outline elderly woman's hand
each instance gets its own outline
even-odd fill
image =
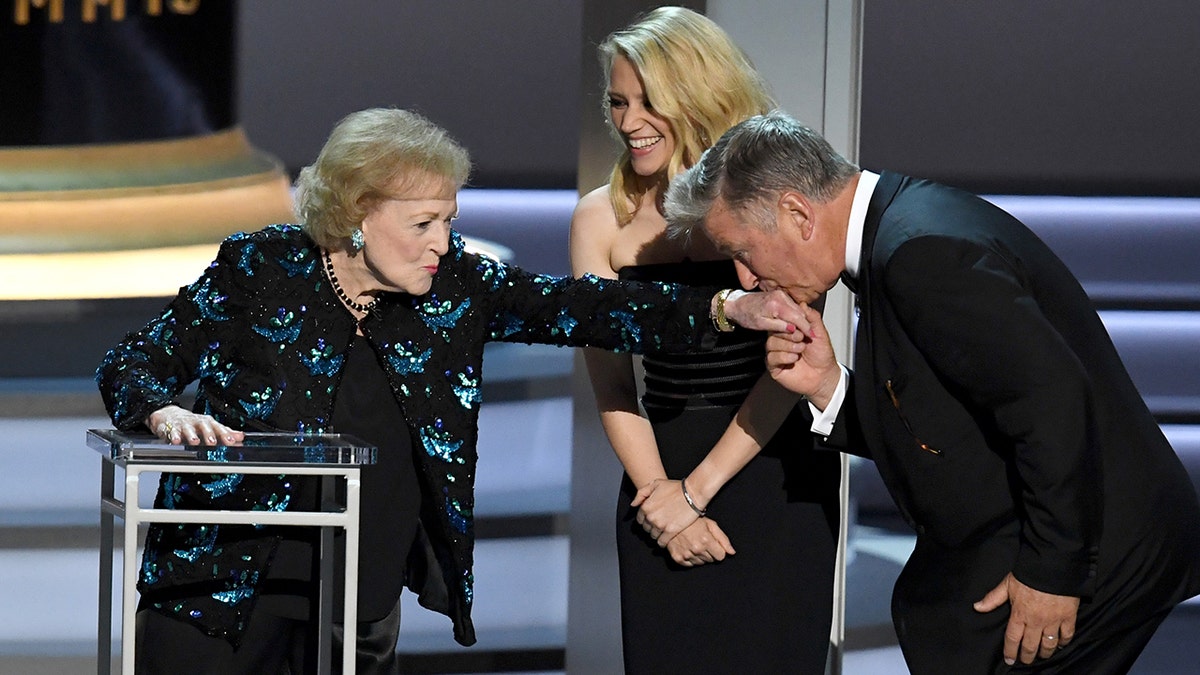
[[[806,334],[809,327],[808,320],[798,304],[786,293],[780,290],[773,290],[764,292],[750,292],[734,291],[728,294],[723,304],[724,313],[728,320],[746,329],[786,333],[798,330]]]
[[[771,333],[766,342],[768,372],[775,381],[787,389],[805,396],[820,410],[824,410],[834,394],[842,377],[842,371],[819,312],[805,305],[801,307],[808,327],[805,331]]]
[[[229,428],[219,423],[210,416],[193,413],[178,406],[170,405],[156,411],[146,418],[146,425],[156,436],[172,444],[200,445],[198,444],[216,445],[219,439],[221,443],[230,444],[240,443],[244,438],[244,432]]]

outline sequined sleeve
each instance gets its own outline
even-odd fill
[[[230,290],[236,283],[235,279],[247,265],[246,255],[253,253],[253,246],[235,235],[222,244],[217,258],[197,281],[183,288],[161,313],[139,330],[132,333],[108,352],[96,372],[96,379],[108,413],[117,427],[126,430],[138,427],[150,413],[174,402],[176,397],[195,379],[206,352],[221,342],[216,336],[219,326],[238,312],[230,303]]]
[[[557,344],[567,346],[588,346],[639,353],[664,351],[677,352],[710,346],[715,336],[708,315],[711,298],[716,289],[693,289],[672,284],[625,282],[588,275],[577,279],[536,274],[481,256],[468,256],[474,263],[477,281],[483,289],[472,295],[488,305],[490,339],[514,342]]]

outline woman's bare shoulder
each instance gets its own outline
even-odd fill
[[[615,276],[615,272],[611,268],[611,252],[620,231],[615,213],[609,200],[608,186],[604,186],[590,192],[582,197],[577,204],[571,219],[569,243],[573,272],[577,274],[590,273],[608,277]]]
[[[605,185],[586,194],[579,200],[574,210],[572,218],[572,225],[578,224],[589,227],[601,227],[608,226],[615,227],[617,223],[616,215],[610,199],[609,187]]]

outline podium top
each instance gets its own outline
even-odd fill
[[[191,464],[202,463],[224,464],[233,463],[262,464],[343,464],[358,465],[375,464],[378,449],[348,434],[302,434],[247,432],[244,441],[238,445],[176,445],[167,443],[148,433],[129,433],[111,429],[88,429],[86,444],[114,463],[181,461]]]

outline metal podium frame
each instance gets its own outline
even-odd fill
[[[355,671],[361,466],[375,462],[376,448],[344,434],[303,435],[283,433],[247,433],[244,443],[236,446],[185,446],[168,444],[149,434],[131,434],[109,429],[89,429],[86,444],[102,454],[98,637],[98,674],[107,675],[111,672],[114,518],[124,519],[121,632],[122,674],[134,674],[135,621],[139,526],[143,523],[176,523],[247,524],[322,527],[320,585],[318,608],[318,662],[321,675],[329,672],[332,627],[333,527],[345,530],[345,575],[343,655],[343,674],[352,675]],[[138,501],[141,474],[162,472],[216,474],[277,474],[321,476],[323,498],[318,511],[246,511],[140,508]],[[346,481],[345,505],[340,507],[329,498],[336,478]],[[115,494],[115,469],[119,466],[126,472],[123,498]]]

